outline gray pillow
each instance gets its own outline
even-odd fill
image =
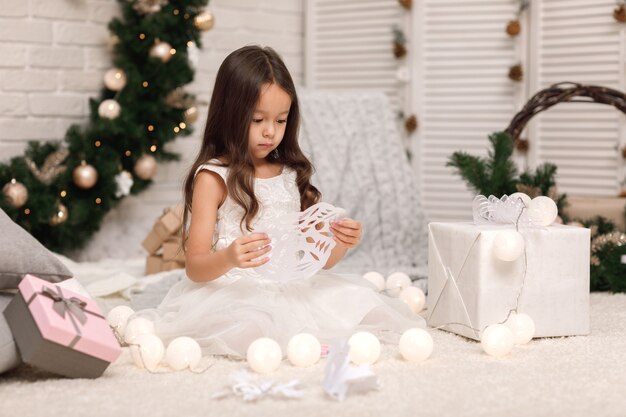
[[[3,312],[6,307],[15,295],[11,294],[4,294],[0,293],[0,374],[14,368],[21,363],[20,357],[10,329],[5,319]]]
[[[72,273],[49,251],[33,237],[18,225],[12,221],[4,211],[0,209],[0,289],[16,289],[19,283],[25,274],[32,274],[44,280],[55,283],[72,277]]]

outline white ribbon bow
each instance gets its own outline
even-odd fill
[[[220,399],[233,395],[241,398],[247,402],[256,401],[267,396],[288,398],[299,398],[303,395],[300,389],[300,381],[296,379],[290,381],[286,383],[278,383],[278,381],[269,379],[255,379],[250,373],[245,370],[240,370],[232,374],[232,378],[234,382],[231,389],[222,391],[214,394],[211,398]]]

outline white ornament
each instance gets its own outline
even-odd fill
[[[315,336],[307,333],[300,333],[291,338],[287,346],[287,356],[289,360],[294,366],[305,367],[311,366],[319,361],[321,354],[321,345]]]
[[[387,294],[394,297],[397,297],[403,289],[408,287],[412,285],[412,281],[408,275],[402,272],[395,272],[388,276],[386,282],[386,286]]]
[[[172,55],[171,50],[172,52],[172,47],[169,43],[157,41],[152,47],[149,52],[149,55],[152,57],[159,58],[163,63],[167,63],[171,59]]]
[[[398,67],[396,74],[396,77],[399,81],[407,83],[410,79],[410,75],[408,67],[405,65]]]
[[[122,90],[125,86],[127,82],[127,78],[125,72],[118,68],[112,68],[105,73],[104,77],[104,81],[105,85],[109,90],[114,91],[118,91]]]
[[[529,218],[533,221],[543,226],[549,226],[555,221],[558,215],[558,209],[556,203],[550,198],[546,196],[538,196],[531,200],[528,212]]]
[[[531,199],[531,197],[524,193],[520,192],[517,192],[512,194],[507,198],[517,201],[521,200],[527,209],[530,205]]]
[[[493,324],[484,329],[482,333],[481,342],[482,348],[489,356],[500,357],[507,355],[512,350],[514,343],[514,335],[508,327],[502,324]]]
[[[98,113],[101,118],[113,119],[117,118],[120,114],[121,108],[119,104],[116,100],[112,99],[108,99],[101,102],[98,108]]]
[[[514,230],[506,230],[498,233],[495,237],[493,243],[493,252],[495,257],[503,261],[508,262],[514,261],[520,257],[524,252],[525,244],[523,236],[518,232]]]
[[[138,317],[128,322],[125,329],[124,336],[124,342],[131,344],[135,338],[141,335],[148,334],[154,334],[154,323],[146,318]]]
[[[277,370],[281,364],[282,358],[282,350],[277,342],[269,338],[259,338],[252,342],[248,348],[246,357],[249,365],[255,372],[263,374],[268,374]]]
[[[135,365],[141,368],[145,367],[149,370],[154,372],[163,358],[165,350],[164,346],[160,338],[153,334],[143,334],[134,338],[133,342],[130,345],[130,351],[132,359]]]
[[[535,332],[535,324],[531,317],[526,314],[520,313],[512,313],[505,324],[512,332],[514,337],[514,343],[517,345],[527,344],[534,336]]]
[[[423,329],[417,328],[412,328],[405,331],[402,335],[399,342],[399,351],[404,359],[411,362],[421,362],[429,358],[433,350],[433,339],[429,332]]]
[[[419,314],[423,309],[425,304],[426,298],[424,292],[419,288],[414,286],[410,286],[405,288],[400,292],[399,297],[402,301],[406,303],[414,313]]]
[[[378,272],[374,271],[371,271],[364,274],[363,278],[372,283],[378,290],[378,291],[382,291],[384,290],[386,285],[384,276]]]
[[[330,223],[344,215],[345,211],[326,203],[317,203],[304,211],[269,219],[259,219],[255,226],[255,232],[266,233],[271,241],[272,249],[266,256],[271,259],[263,265],[253,269],[263,278],[281,282],[309,278],[324,267],[336,243],[330,231]]]
[[[189,337],[178,337],[170,342],[167,348],[165,358],[168,365],[173,369],[177,371],[187,368],[193,369],[197,366],[201,359],[202,355],[201,349],[198,343],[193,339]]]
[[[121,305],[115,307],[107,314],[106,318],[107,322],[115,331],[119,336],[124,336],[128,320],[135,312],[132,308],[127,306]]]
[[[118,198],[129,195],[132,187],[134,183],[133,179],[132,174],[127,171],[123,171],[116,175],[115,178],[117,189],[115,195]]]
[[[364,332],[358,332],[352,335],[348,340],[350,361],[358,365],[370,365],[376,362],[380,356],[381,350],[380,342],[376,336],[371,333],[363,331]]]

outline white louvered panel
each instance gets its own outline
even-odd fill
[[[576,0],[541,0],[533,14],[537,35],[531,52],[536,54],[536,79],[532,81],[536,91],[557,82],[568,81],[605,86],[618,89],[623,85],[621,70],[622,54],[620,43],[620,27],[614,20],[611,12],[616,3],[611,0],[580,1]],[[620,138],[620,121],[621,113],[612,107],[598,104],[580,104],[566,103],[558,105],[535,117],[531,131],[531,146],[535,146],[530,158],[533,166],[543,162],[552,162],[558,166],[557,183],[560,191],[575,195],[592,195],[605,196],[618,194],[620,180],[621,156],[618,151]]]
[[[403,107],[401,92],[401,86],[396,78],[398,62],[393,55],[393,34],[392,29],[394,25],[402,26],[402,21],[405,12],[396,0],[357,1],[353,0],[308,0],[307,5],[307,54],[306,73],[307,87],[319,89],[346,90],[373,90],[382,91],[387,94],[395,112]]]
[[[454,174],[452,169],[445,166],[451,154],[460,149],[475,155],[486,156],[489,134],[505,128],[514,113],[514,86],[507,76],[509,67],[517,61],[513,44],[504,31],[506,24],[515,14],[518,2],[511,0],[466,0],[461,2],[449,0],[424,0],[421,7],[422,17],[418,37],[423,40],[421,44],[421,65],[419,98],[420,102],[419,165],[420,190],[425,211],[430,220],[466,220],[471,218],[471,202],[473,195],[459,176]]]

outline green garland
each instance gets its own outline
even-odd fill
[[[14,157],[7,163],[0,164],[0,183],[6,198],[0,198],[0,207],[15,221],[53,251],[63,252],[82,247],[99,227],[105,214],[126,195],[118,184],[121,173],[133,181],[130,193],[135,194],[147,188],[151,183],[155,159],[164,161],[177,159],[178,155],[166,150],[164,145],[179,136],[191,134],[189,109],[193,110],[193,97],[183,92],[182,87],[193,80],[194,72],[189,63],[188,51],[193,42],[200,46],[199,28],[207,30],[213,22],[205,23],[213,17],[203,10],[209,0],[118,0],[122,9],[122,19],[115,18],[108,25],[115,41],[112,66],[124,72],[127,81],[121,90],[115,92],[104,87],[98,100],[90,99],[90,118],[87,127],[73,126],[69,128],[63,141],[46,143],[30,142],[23,156]],[[74,172],[83,162],[97,171],[97,182],[88,186],[74,180]],[[105,99],[115,99],[120,108],[119,117],[109,118],[99,116],[99,106]],[[167,42],[171,47],[169,56],[152,56],[151,51],[158,42]],[[9,198],[16,193],[24,197],[28,194],[25,202]],[[137,161],[149,168],[137,171]]]

